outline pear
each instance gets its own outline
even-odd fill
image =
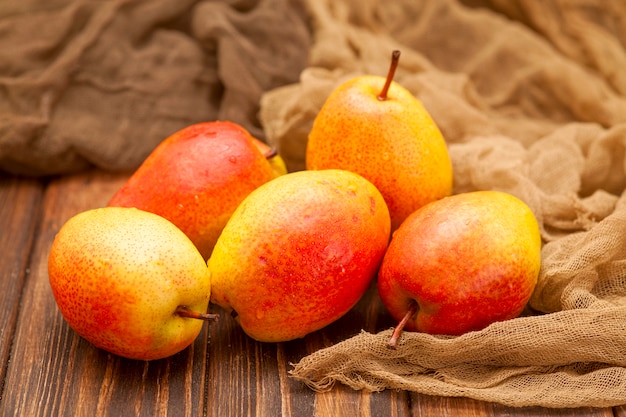
[[[263,144],[240,125],[226,121],[212,121],[189,126],[173,134],[158,145],[109,202],[108,206],[133,207],[157,214],[171,221],[191,239],[206,260],[210,255],[216,240],[234,210],[248,193],[281,173],[272,166],[280,163],[280,158],[268,146]]]
[[[201,330],[203,321],[215,317],[206,313],[210,297],[210,274],[203,258],[188,237],[169,221],[155,214],[132,208],[109,207],[90,210],[77,214],[66,222],[56,235],[48,257],[49,282],[58,308],[69,325],[81,336],[99,348],[123,357],[141,360],[153,360],[170,356],[184,349],[194,341]]]
[[[517,317],[524,309],[536,285],[541,263],[541,241],[539,225],[531,209],[521,200],[507,193],[496,191],[477,191],[450,196],[428,204],[417,210],[395,231],[379,272],[377,286],[383,303],[394,318],[400,322],[390,343],[393,348],[402,329],[432,334],[457,335],[482,329],[492,323]]]
[[[261,186],[247,196],[234,213],[219,237],[208,263],[212,276],[212,302],[230,312],[249,336],[262,342],[278,342],[300,338],[333,322],[350,310],[362,296],[376,275],[390,238],[390,216],[383,197],[371,183],[357,174],[342,170],[321,170],[288,173]]]
[[[326,100],[316,118],[309,134],[306,152],[306,167],[311,170],[332,168],[343,169],[358,173],[370,181],[380,190],[389,208],[393,231],[397,228],[406,217],[423,205],[451,194],[452,186],[452,166],[445,141],[438,127],[420,101],[407,90],[393,80],[400,53],[395,50],[387,78],[371,75],[355,77],[338,86]]]

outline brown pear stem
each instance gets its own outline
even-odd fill
[[[182,317],[189,318],[198,319],[206,321],[210,321],[217,320],[218,316],[219,315],[206,313],[201,313],[191,310],[185,306],[178,306],[174,313]]]
[[[273,158],[278,155],[278,152],[276,148],[272,147],[270,147],[264,154],[265,158],[268,160],[272,159]]]
[[[385,83],[381,92],[379,93],[378,98],[381,102],[387,100],[388,91],[395,74],[396,68],[397,68],[400,56],[400,51],[395,49],[392,53],[391,61],[389,69]]]
[[[387,347],[395,350],[397,347],[397,343],[401,335],[406,324],[411,317],[414,316],[418,309],[418,304],[413,300],[409,306],[408,310],[405,315],[395,328],[387,344]]]

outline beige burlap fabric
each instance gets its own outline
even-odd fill
[[[307,15],[301,2],[286,0],[234,0],[212,1],[188,0],[113,0],[104,2],[76,0],[0,1],[0,170],[31,175],[59,174],[95,166],[109,170],[133,170],[158,143],[174,132],[192,123],[216,119],[227,119],[241,124],[263,140],[263,133],[257,118],[260,96],[265,90],[296,81],[307,60],[310,37]]]
[[[390,331],[374,334],[365,332],[302,359],[293,369],[293,376],[322,391],[338,381],[360,390],[404,389],[435,395],[464,396],[516,406],[539,405],[550,407],[607,406],[626,403],[626,202],[622,194],[626,184],[626,4],[622,0],[606,1],[579,0],[515,1],[413,1],[309,0],[314,38],[308,66],[297,83],[270,91],[262,97],[261,118],[269,142],[277,146],[292,170],[303,169],[307,135],[315,116],[330,91],[343,80],[361,73],[385,74],[392,49],[403,51],[396,79],[421,99],[440,127],[448,143],[455,172],[455,193],[484,189],[507,190],[527,202],[539,220],[544,240],[543,263],[538,284],[529,306],[533,314],[455,338],[405,332],[396,352],[385,347]]]

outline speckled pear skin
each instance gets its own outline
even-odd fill
[[[212,277],[212,302],[236,314],[236,319],[249,336],[262,342],[276,342],[297,339],[322,328],[338,319],[351,309],[365,292],[375,277],[389,240],[390,232],[389,212],[382,196],[372,184],[357,174],[341,170],[293,172],[277,178],[253,191],[236,210],[220,236],[208,264]]]
[[[507,193],[496,191],[477,191],[447,197],[424,206],[409,217],[394,234],[380,270],[377,283],[382,301],[393,317],[400,322],[412,302],[417,302],[418,311],[406,324],[405,329],[433,334],[457,335],[482,329],[492,323],[517,317],[524,309],[536,285],[541,263],[541,238],[538,222],[529,207],[519,199]]]
[[[260,185],[275,177],[272,167],[247,130],[235,123],[226,121],[214,121],[191,125],[169,136],[153,151],[120,189],[115,194],[109,202],[108,206],[134,207],[157,214],[170,220],[192,240],[204,257],[208,259],[218,236],[232,213],[245,196]]]
[[[179,316],[175,312],[179,306],[185,306],[194,311],[202,313],[206,312],[210,297],[210,274],[203,258],[189,238],[169,221],[155,214],[132,208],[107,207],[82,212],[68,220],[57,233],[49,254],[48,263],[49,282],[58,307],[68,324],[81,336],[96,346],[122,357],[143,360],[153,360],[173,355],[190,345],[201,331],[203,321]]]
[[[390,211],[392,230],[396,229],[405,218],[424,204],[450,195],[452,188],[452,166],[445,141],[439,129],[421,102],[397,82],[391,82],[386,100],[379,100],[378,96],[385,83],[385,77],[367,75],[354,78],[338,86],[329,96],[315,119],[308,140],[306,152],[306,169],[325,169],[332,168],[343,169],[358,173],[373,183],[383,195]]]

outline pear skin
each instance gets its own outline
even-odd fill
[[[58,232],[50,250],[48,261],[49,282],[58,308],[69,325],[82,337],[98,347],[123,357],[142,360],[153,360],[170,356],[184,349],[194,341],[201,330],[203,321],[196,318],[205,319],[210,296],[210,274],[203,258],[187,236],[170,222],[157,215],[132,208],[107,207],[83,212],[69,219]]]
[[[445,141],[439,129],[421,102],[402,86],[390,79],[394,74],[391,70],[387,78],[371,75],[356,77],[338,86],[329,96],[316,117],[308,138],[306,153],[306,167],[311,170],[335,168],[348,170],[360,174],[374,184],[385,198],[391,215],[392,230],[396,229],[406,217],[423,205],[451,194],[453,177],[452,166]],[[381,97],[381,91],[387,92]]]
[[[541,263],[541,238],[538,222],[529,207],[519,199],[507,193],[495,191],[476,191],[447,197],[424,206],[406,219],[393,236],[379,273],[377,285],[383,303],[397,321],[406,318],[405,329],[433,334],[458,335],[471,331],[480,330],[492,323],[517,317],[524,309],[536,285]]]
[[[157,214],[173,222],[193,241],[205,259],[209,257],[218,236],[238,204],[253,190],[274,177],[273,169],[266,157],[255,143],[255,139],[242,127],[229,121],[214,121],[192,125],[175,133],[159,144],[109,202],[108,206],[133,207]]]
[[[390,232],[389,212],[382,196],[372,184],[357,174],[341,170],[323,170],[319,171],[301,171],[283,175],[263,185],[248,195],[235,212],[224,229],[208,262],[212,277],[212,302],[231,312],[247,334],[254,339],[265,342],[278,342],[300,338],[333,322],[350,310],[362,296],[374,278],[388,244]]]

